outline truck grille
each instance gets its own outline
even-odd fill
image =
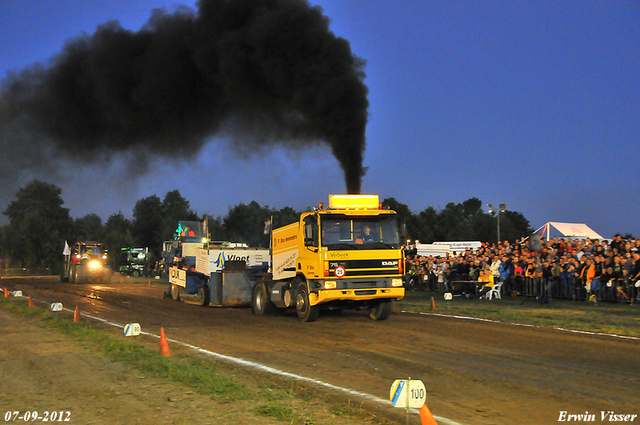
[[[392,259],[376,260],[356,260],[334,261],[329,261],[329,272],[331,276],[334,276],[335,269],[338,267],[343,267],[346,272],[344,277],[352,277],[375,276],[388,276],[399,275],[399,262],[402,260]]]
[[[360,296],[376,295],[376,290],[358,290],[354,291],[355,295]]]

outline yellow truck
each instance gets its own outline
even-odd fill
[[[321,308],[342,309],[346,308],[369,309],[370,317],[375,320],[386,320],[392,311],[392,301],[402,299],[404,295],[403,279],[404,271],[404,257],[400,245],[395,211],[382,208],[377,195],[329,195],[328,206],[321,204],[311,212],[303,213],[297,222],[273,230],[271,238],[272,250],[271,273],[256,283],[253,289],[251,303],[253,314],[264,315],[280,310],[296,307],[298,318],[306,323],[317,320]]]

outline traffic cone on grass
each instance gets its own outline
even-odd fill
[[[123,278],[121,275],[120,279],[120,283],[123,283]]]
[[[437,424],[426,404],[424,404],[419,410],[420,417],[421,423],[423,425],[437,425]]]
[[[430,311],[435,311],[436,309],[435,301],[433,295],[431,298],[431,304]]]
[[[33,296],[29,295],[29,299],[28,304],[29,307],[35,307],[35,305],[32,299],[32,297]]]
[[[170,357],[171,356],[167,340],[165,335],[164,328],[161,328],[160,345],[160,350],[159,354],[162,356]]]
[[[80,313],[79,306],[76,306],[74,313],[74,322],[80,322]]]
[[[5,286],[4,291],[4,295],[5,299],[7,297],[9,297],[9,293],[7,288]]]

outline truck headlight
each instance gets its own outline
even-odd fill
[[[402,279],[398,278],[393,278],[392,281],[392,286],[395,287],[399,287],[403,286],[403,284]]]
[[[88,267],[92,269],[97,269],[101,267],[101,265],[100,263],[96,261],[93,261],[88,263]]]
[[[337,281],[325,281],[324,284],[324,289],[335,289],[337,285],[336,282]]]

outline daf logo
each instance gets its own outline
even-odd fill
[[[382,266],[396,266],[398,265],[398,261],[382,261]]]

